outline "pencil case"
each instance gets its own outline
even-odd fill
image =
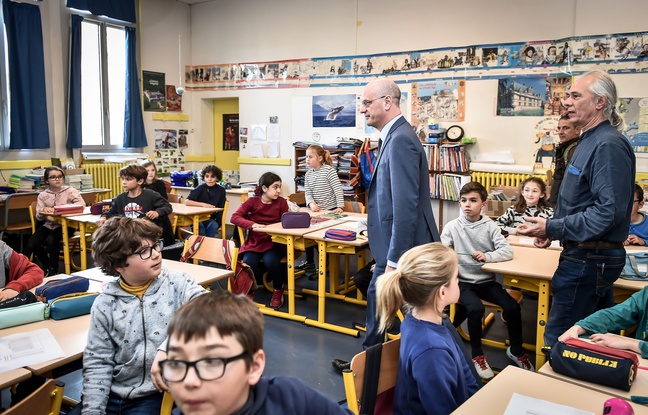
[[[34,303],[38,301],[35,295],[30,291],[23,291],[14,297],[0,302],[0,309],[4,309],[16,307],[29,304]]]
[[[356,232],[354,231],[342,229],[328,229],[325,233],[325,238],[336,240],[347,241],[352,241],[356,240]]]
[[[11,308],[4,309],[0,310],[0,329],[3,329],[11,327],[43,320],[45,319],[45,313],[46,305],[40,301],[33,303]]]
[[[97,202],[93,204],[92,204],[90,208],[90,210],[91,214],[96,215],[100,215],[109,211],[111,206],[111,202]]]
[[[36,289],[35,293],[37,297],[41,297],[46,301],[50,301],[64,295],[72,293],[86,292],[89,287],[89,279],[82,277],[71,277],[60,280],[50,281]]]
[[[83,213],[85,206],[81,205],[71,204],[66,204],[64,205],[58,205],[54,207],[54,214],[57,215],[75,214],[79,213]]]
[[[309,228],[311,219],[309,213],[305,212],[286,212],[282,214],[281,219],[282,227],[287,229],[298,228]]]
[[[90,313],[93,304],[99,293],[74,293],[65,295],[57,298],[49,302],[48,306],[49,318],[56,320],[60,320],[88,314]]]

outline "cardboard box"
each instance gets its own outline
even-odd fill
[[[517,195],[518,191],[518,187],[514,186],[491,186],[489,189],[489,193],[491,193],[494,191],[501,191],[509,199],[507,200],[512,200],[515,195]]]
[[[63,170],[64,170],[66,176],[82,174],[85,172],[83,168],[68,169],[64,168]]]
[[[484,212],[487,216],[492,217],[498,217],[502,215],[514,202],[508,201],[504,201],[488,200],[485,212]]]

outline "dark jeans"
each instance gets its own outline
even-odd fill
[[[105,411],[105,415],[144,415],[159,414],[163,398],[163,394],[159,393],[154,393],[154,394],[139,398],[133,399],[122,399],[113,394],[110,394]],[[83,404],[82,402],[69,411],[67,415],[80,415]]]
[[[58,227],[53,230],[41,225],[30,238],[27,244],[27,247],[24,253],[28,258],[33,252],[40,262],[42,267],[45,271],[50,270],[58,272],[59,254],[60,254],[62,237],[62,227]],[[69,235],[74,234],[74,228],[68,228]]]
[[[378,277],[384,274],[385,270],[385,266],[376,266],[367,291],[366,329],[366,334],[362,345],[364,350],[374,345],[385,342],[385,332],[378,332],[378,322],[376,316],[376,291],[375,284]]]
[[[551,282],[551,288],[553,296],[544,337],[545,345],[552,346],[557,342],[558,337],[578,321],[588,316],[597,310],[610,307],[614,304],[612,285],[618,278],[625,264],[625,252],[624,248],[614,249],[603,249],[595,250],[575,248],[569,248],[562,251],[558,265]]]
[[[287,282],[287,265],[281,263],[281,259],[286,255],[286,246],[279,244],[274,244],[273,248],[264,252],[252,252],[250,251],[243,253],[243,262],[249,265],[252,269],[257,279],[262,275],[261,268],[261,260],[263,260],[263,264],[267,270],[269,275],[269,279],[272,281],[274,289],[281,289],[283,284]]]
[[[209,237],[215,237],[217,232],[220,227],[219,223],[214,220],[210,219],[199,223],[199,235],[203,235]]]
[[[460,282],[460,297],[455,316],[454,325],[458,326],[467,318],[468,331],[472,352],[472,357],[483,355],[482,344],[482,320],[485,310],[482,299],[498,305],[503,309],[504,318],[506,319],[509,339],[511,346],[511,353],[517,356],[523,355],[521,310],[519,305],[497,281],[491,281],[480,284],[475,284]]]

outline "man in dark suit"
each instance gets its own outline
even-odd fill
[[[367,124],[379,130],[382,141],[372,180],[368,189],[368,234],[370,246],[376,264],[367,294],[366,336],[363,342],[363,349],[384,342],[384,333],[377,332],[375,284],[376,279],[387,271],[395,269],[400,256],[412,247],[431,242],[441,241],[431,208],[429,190],[429,165],[423,148],[412,127],[402,115],[400,107],[401,90],[392,80],[380,79],[369,83],[364,87],[360,111],[367,120]],[[333,365],[336,370],[346,369],[345,362],[335,358]]]

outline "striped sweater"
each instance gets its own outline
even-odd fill
[[[319,170],[312,169],[306,172],[305,179],[305,193],[307,207],[313,201],[325,210],[331,210],[344,207],[343,190],[338,176],[336,172],[331,166],[324,164]]]
[[[539,217],[547,219],[552,219],[554,212],[553,208],[548,207],[542,210],[535,206],[527,206],[524,213],[519,213],[516,211],[514,206],[510,206],[505,213],[495,220],[495,223],[502,229],[506,231],[510,234],[516,234],[516,228],[523,223],[531,224],[523,220],[524,216],[533,217]]]

